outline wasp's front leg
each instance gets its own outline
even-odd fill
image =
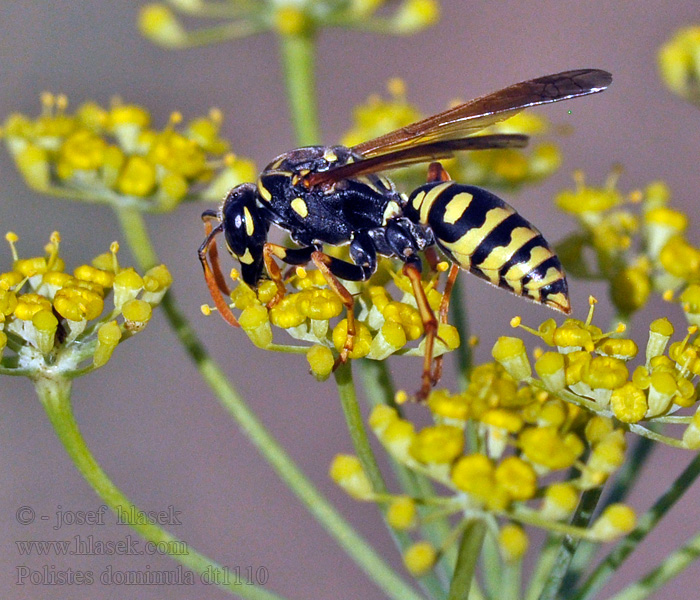
[[[266,269],[272,281],[274,281],[277,287],[277,292],[267,305],[269,309],[278,304],[286,294],[286,288],[280,268],[272,257],[275,257],[290,265],[297,266],[307,264],[311,259],[312,253],[318,249],[313,246],[292,249],[276,244],[267,242],[263,248],[263,258]]]
[[[206,238],[198,249],[198,256],[203,268],[206,283],[213,301],[217,309],[226,322],[235,327],[240,326],[223,296],[230,293],[226,284],[220,268],[215,237],[219,233],[223,231],[223,223],[219,223],[216,227],[212,227],[211,220],[218,215],[213,211],[206,211],[201,215],[205,225]]]

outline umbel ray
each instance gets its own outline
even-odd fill
[[[447,110],[377,138],[352,146],[312,146],[295,149],[278,156],[261,172],[256,182],[238,185],[229,192],[219,209],[202,213],[207,235],[198,252],[215,306],[229,324],[239,326],[224,296],[230,295],[218,263],[215,236],[222,232],[230,254],[240,262],[242,280],[254,289],[267,276],[275,282],[278,291],[267,307],[272,307],[284,297],[286,288],[276,258],[290,265],[314,264],[347,308],[347,336],[335,366],[346,360],[355,340],[354,299],[340,280],[365,281],[376,271],[379,256],[402,260],[404,273],[410,280],[424,327],[426,346],[419,399],[425,398],[439,377],[439,367],[434,368],[432,355],[438,324],[421,283],[422,253],[433,263],[435,246],[452,262],[440,318],[445,319],[449,293],[460,268],[512,293],[569,314],[571,310],[566,279],[560,261],[540,232],[504,201],[484,189],[451,181],[439,162],[459,151],[525,147],[528,136],[513,134],[472,135],[528,107],[600,92],[608,87],[613,79],[607,71],[579,68],[518,83]],[[426,182],[407,197],[397,191],[393,183],[378,172],[430,161]],[[266,241],[271,224],[286,230],[297,247],[289,248]],[[323,252],[323,245],[348,245],[350,262],[333,257]]]

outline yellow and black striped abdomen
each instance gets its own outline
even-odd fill
[[[539,231],[505,202],[490,192],[474,186],[462,185],[452,181],[422,185],[412,193],[404,210],[405,216],[431,228],[437,244],[449,258],[463,268],[492,284],[516,294],[547,305],[568,314],[570,310],[567,282],[560,261]]]

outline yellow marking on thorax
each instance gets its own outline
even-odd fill
[[[460,263],[464,260],[467,265],[471,264],[469,259],[493,229],[515,212],[514,209],[507,207],[496,207],[487,212],[484,224],[480,227],[470,229],[460,238],[454,242],[442,242],[445,247],[452,252]]]
[[[414,200],[414,208],[420,211],[420,222],[424,224],[428,222],[428,216],[433,204],[445,189],[455,184],[453,181],[448,181],[435,186],[428,191],[427,191],[421,201],[419,206],[416,205],[417,196]]]
[[[510,282],[515,280],[519,280],[532,271],[539,265],[553,256],[553,252],[544,246],[538,246],[533,248],[527,261],[512,266],[505,274],[505,279]],[[540,279],[531,279],[526,285],[527,289],[538,288],[546,284]]]
[[[270,192],[264,186],[260,178],[257,182],[257,186],[258,192],[260,196],[264,201],[269,202],[271,201],[272,196]]]
[[[298,197],[291,201],[291,207],[300,217],[305,218],[308,214],[308,208],[305,202],[302,198]]]
[[[449,224],[454,224],[465,212],[473,200],[473,195],[467,192],[462,192],[457,194],[450,200],[446,206],[443,221]]]
[[[396,217],[401,215],[401,209],[398,203],[394,201],[390,201],[387,205],[383,214],[382,221],[382,226],[386,225],[389,219]]]
[[[251,213],[250,213],[248,208],[244,206],[244,212],[246,232],[249,237],[253,235],[254,231],[254,224]]]
[[[270,165],[269,170],[271,170],[278,169],[286,159],[286,156],[282,155],[280,158]]]
[[[527,227],[516,227],[511,232],[511,241],[505,246],[500,246],[493,249],[482,263],[477,267],[484,270],[489,269],[500,270],[513,256],[522,246],[538,235],[535,231]]]
[[[323,158],[330,163],[336,162],[338,159],[337,155],[329,148],[324,151]]]
[[[238,255],[237,257],[240,262],[244,264],[252,264],[254,261],[249,248],[248,250],[248,247],[243,255]]]

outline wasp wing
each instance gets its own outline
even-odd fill
[[[528,107],[595,93],[605,90],[613,80],[611,74],[605,71],[596,69],[580,69],[562,72],[518,83],[493,93],[475,99],[379,137],[354,146],[352,150],[367,158],[389,154],[410,147],[425,145],[440,141],[461,139],[507,118]]]
[[[437,141],[416,146],[410,146],[391,152],[356,161],[332,168],[327,171],[311,173],[304,178],[309,186],[335,182],[350,178],[368,174],[451,157],[458,151],[512,148],[521,148],[527,146],[529,137],[519,134],[496,134],[470,137],[459,139]]]

